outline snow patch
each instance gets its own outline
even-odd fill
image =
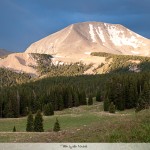
[[[107,23],[104,23],[104,26],[107,26]]]
[[[59,55],[55,55],[54,58],[63,58],[63,56]]]
[[[122,30],[120,30],[114,26],[108,26],[108,32],[110,36],[111,41],[117,46],[127,45],[131,46],[135,48],[137,48],[142,44],[143,46],[143,42],[139,41],[140,40],[136,38],[138,37],[133,36],[133,32],[132,35],[130,38],[126,37],[123,33],[125,32]]]
[[[95,27],[96,31],[96,32],[101,40],[103,41],[101,42],[105,42],[105,38],[103,32],[100,27],[98,27],[98,31]]]
[[[89,31],[92,41],[92,42],[96,42],[94,30],[94,28],[92,24],[89,24],[89,27],[90,31]]]
[[[138,55],[140,53],[136,51],[131,51],[132,53]]]
[[[92,53],[90,52],[85,52],[84,54],[90,55]]]
[[[137,67],[137,65],[132,65],[130,66],[129,67],[129,71],[136,72],[140,72],[141,71],[140,68]]]
[[[63,65],[65,63],[63,62],[59,62],[59,65]]]

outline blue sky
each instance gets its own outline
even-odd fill
[[[0,0],[0,47],[11,51],[22,52],[32,43],[69,25],[77,22],[94,21],[112,23],[116,23],[121,24],[138,33],[145,37],[150,38],[150,0]]]

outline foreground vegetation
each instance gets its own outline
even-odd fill
[[[149,109],[144,110],[140,112],[136,113],[134,109],[127,110],[123,111],[117,111],[114,115],[103,111],[103,102],[94,102],[94,105],[86,106],[82,106],[71,108],[61,111],[57,111],[54,116],[44,116],[44,132],[41,133],[37,132],[25,132],[26,128],[26,123],[27,117],[19,118],[0,119],[0,142],[58,142],[150,142],[150,135],[149,137],[150,129],[150,117],[149,119],[150,113]],[[60,123],[61,131],[57,132],[53,132],[53,126],[55,122],[56,118],[58,118]],[[14,125],[17,132],[12,132]]]

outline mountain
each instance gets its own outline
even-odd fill
[[[73,24],[67,27],[36,42],[30,45],[24,53],[14,53],[7,56],[6,58],[0,59],[0,67],[6,68],[18,72],[25,72],[34,75],[38,75],[45,74],[49,71],[51,75],[62,75],[63,71],[68,72],[67,67],[71,70],[71,74],[78,74],[82,73],[86,74],[101,73],[105,73],[111,70],[116,67],[110,67],[111,64],[115,65],[119,55],[149,56],[150,56],[150,40],[145,38],[121,25],[117,24],[111,24],[99,22],[85,22],[81,23]],[[129,57],[124,59],[128,63],[124,62],[122,64],[132,64],[132,62],[138,61],[140,59],[140,63],[143,63],[144,59],[138,58]],[[108,57],[100,53],[114,54],[116,56],[110,56]],[[91,55],[95,52],[99,53],[101,54]],[[47,56],[40,55],[41,54],[48,54]],[[33,53],[38,55],[38,56],[33,55]],[[118,59],[121,60],[122,56]],[[58,67],[58,65],[61,66],[63,67]],[[130,68],[133,70],[135,68]]]
[[[21,53],[12,53],[14,54],[9,54],[7,57],[0,59],[0,66],[1,68],[5,68],[19,73],[25,72],[30,74],[32,75],[33,73],[33,75],[37,74],[35,68],[37,65],[36,61],[31,54]]]
[[[123,26],[118,24],[111,24],[99,22],[86,22],[82,23],[72,24],[64,29],[46,37],[32,44],[27,48],[26,53],[42,53],[47,54],[56,55],[56,57],[74,58],[80,59],[85,56],[91,53],[92,52],[103,52],[115,54],[126,55],[133,55],[150,56],[150,40],[143,37],[137,34]]]
[[[0,56],[4,56],[10,54],[11,52],[4,49],[0,49]]]

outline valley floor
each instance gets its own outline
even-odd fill
[[[57,111],[54,116],[44,117],[44,128],[45,132],[39,133],[35,132],[29,133],[31,132],[25,132],[26,124],[26,117],[22,118],[2,119],[0,121],[0,142],[22,143],[41,142],[46,143],[53,142],[51,143],[58,142],[115,142],[150,142],[150,111],[149,109],[136,113],[133,109],[120,112],[117,111],[114,115],[103,111],[103,102],[96,102],[91,106],[82,106],[74,108],[67,109],[62,111]],[[56,118],[58,118],[61,128],[60,132],[56,133],[52,131],[54,123]],[[14,125],[16,128],[17,132],[12,132]]]

